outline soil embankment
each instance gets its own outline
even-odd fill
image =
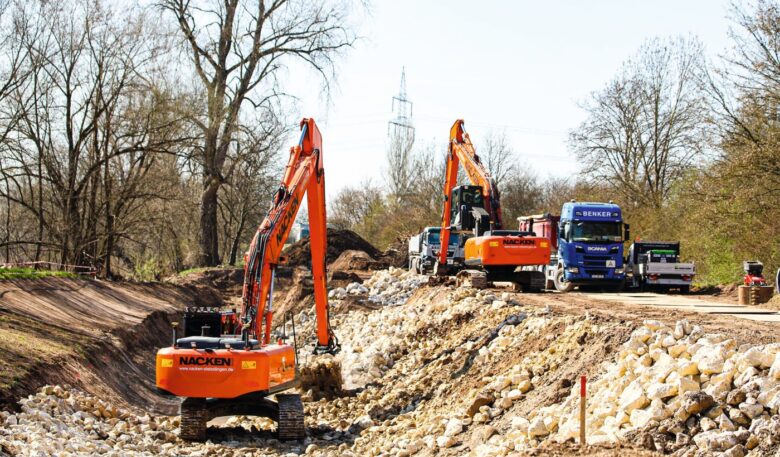
[[[170,322],[176,320],[183,307],[209,305],[220,298],[214,292],[195,287],[156,283],[115,283],[91,280],[48,278],[44,279],[0,281],[0,407],[17,408],[17,400],[47,384],[68,384],[100,397],[153,410],[172,411],[171,407],[153,391],[154,353],[158,347],[169,344],[171,332]]]

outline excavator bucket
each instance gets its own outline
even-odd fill
[[[300,364],[298,368],[298,373],[299,387],[303,392],[307,392],[311,391],[312,400],[318,400],[323,398],[330,399],[342,396],[343,392],[343,380],[341,363],[332,356],[327,355],[315,356],[305,364]]]

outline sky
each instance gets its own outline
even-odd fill
[[[362,38],[338,63],[336,85],[327,102],[315,77],[305,73],[291,75],[286,88],[299,96],[300,116],[314,117],[322,133],[328,197],[332,198],[342,187],[359,185],[367,179],[382,184],[388,121],[392,118],[391,98],[398,93],[402,68],[406,68],[407,96],[412,102],[417,145],[435,145],[443,152],[452,122],[461,117],[476,146],[491,132],[505,132],[522,165],[541,177],[574,175],[579,167],[567,144],[568,133],[586,118],[578,104],[605,85],[648,38],[697,35],[712,58],[729,48],[729,1],[714,0],[681,0],[507,1],[372,0],[368,16],[362,19],[357,32]]]

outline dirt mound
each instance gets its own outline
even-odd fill
[[[197,291],[202,301],[207,304],[203,306],[212,306],[216,307],[227,306],[236,306],[240,305],[244,272],[243,268],[210,268],[208,269],[195,271],[182,276],[176,275],[165,280],[170,283],[185,286]]]
[[[404,268],[408,266],[408,238],[403,238],[405,239],[398,238],[379,256],[378,260],[382,261],[388,265],[398,268]]]
[[[326,261],[329,265],[336,261],[343,252],[350,250],[364,251],[370,258],[375,259],[381,255],[381,252],[367,241],[354,232],[349,230],[327,229],[327,246]],[[309,239],[306,238],[291,245],[285,252],[288,258],[288,266],[304,266],[310,268],[311,260],[310,246]]]
[[[378,261],[373,258],[366,252],[358,250],[346,250],[329,266],[329,271],[342,271],[357,270],[361,271],[378,270],[386,268],[388,265],[384,262]]]

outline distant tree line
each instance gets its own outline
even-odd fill
[[[282,145],[297,121],[288,114],[293,98],[285,93],[284,78],[291,69],[315,72],[326,89],[334,74],[334,60],[355,41],[347,20],[349,5],[345,2],[286,0],[163,0],[143,6],[130,2],[122,6],[103,0],[78,0],[71,2],[0,0],[0,263],[40,261],[97,267],[103,277],[117,274],[150,277],[191,267],[237,262],[279,181]]]
[[[756,0],[731,6],[731,48],[712,61],[707,61],[704,45],[694,37],[652,38],[645,42],[604,86],[587,96],[581,105],[587,118],[569,133],[569,146],[582,168],[579,176],[539,179],[499,131],[475,140],[478,152],[500,185],[506,226],[514,225],[517,215],[560,211],[561,204],[570,199],[600,201],[613,200],[621,205],[634,235],[647,239],[681,240],[685,258],[697,261],[699,280],[704,283],[731,283],[740,277],[742,260],[755,259],[763,261],[770,276],[780,265],[780,225],[776,224],[780,210],[780,39],[780,0]],[[399,173],[387,174],[385,184],[368,182],[339,192],[331,207],[332,219],[342,226],[352,228],[381,246],[405,238],[427,225],[440,224],[445,144],[415,145],[414,152],[404,163],[408,166],[403,185],[395,181]]]

